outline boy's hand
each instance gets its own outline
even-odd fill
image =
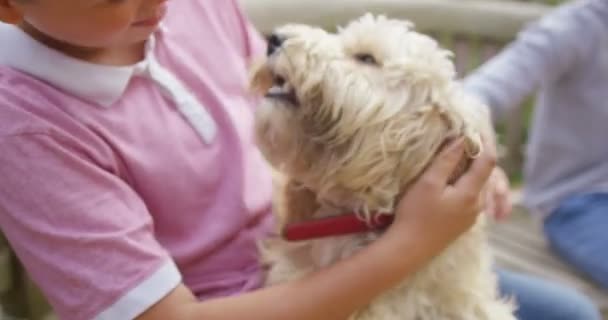
[[[446,246],[473,225],[483,208],[482,203],[485,197],[483,190],[496,164],[496,156],[495,149],[489,146],[484,146],[482,153],[473,162],[469,170],[452,185],[448,183],[464,152],[462,139],[459,139],[440,152],[433,162],[417,181],[408,191],[401,200],[398,206],[396,220],[391,229],[413,232],[420,236],[420,244],[430,251],[439,250]],[[484,144],[488,142],[484,138]]]
[[[512,203],[510,189],[510,181],[502,168],[495,167],[488,181],[484,208],[489,215],[498,221],[505,220],[510,214],[512,210]],[[497,145],[496,134],[493,128],[490,128],[484,135],[485,148],[490,148],[492,152],[497,153]]]
[[[507,219],[512,211],[512,202],[510,190],[510,183],[508,178],[504,171],[497,166],[493,171],[489,179],[486,194],[485,209],[490,216],[499,221],[502,221]]]

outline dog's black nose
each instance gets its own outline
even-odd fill
[[[267,55],[269,56],[279,50],[285,40],[285,38],[281,36],[274,33],[268,37]]]

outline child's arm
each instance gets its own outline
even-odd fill
[[[0,108],[13,119],[18,119],[21,130],[9,135],[0,134],[0,227],[32,279],[45,295],[59,318],[67,320],[84,319],[132,319],[180,284],[180,273],[170,255],[155,238],[152,218],[142,198],[119,176],[122,168],[113,161],[112,150],[87,130],[73,129],[82,126],[69,122],[73,134],[66,134],[57,126],[52,126],[25,112],[32,110],[38,111],[36,93],[22,94],[19,89],[12,89],[22,95],[12,94],[0,84]],[[15,107],[16,100],[21,107]]]
[[[519,107],[524,99],[544,84],[554,82],[574,68],[579,61],[583,61],[586,54],[593,43],[592,36],[589,34],[587,24],[594,20],[587,17],[589,13],[578,3],[563,6],[529,27],[520,34],[517,39],[499,54],[484,65],[477,71],[464,80],[465,89],[481,98],[491,108],[494,121],[502,119],[514,108]]]
[[[182,284],[158,303],[140,316],[138,320],[240,319],[261,320],[287,319],[296,320],[346,319],[352,312],[368,303],[381,293],[416,271],[473,224],[479,210],[478,195],[496,161],[495,154],[487,151],[475,161],[470,171],[461,178],[453,187],[446,185],[462,154],[462,149],[455,145],[442,152],[439,158],[410,190],[399,205],[397,218],[394,224],[382,238],[352,257],[302,279],[234,297],[198,302]]]
[[[299,281],[235,297],[198,303],[180,282],[179,273],[167,252],[155,241],[151,218],[145,205],[129,186],[107,169],[102,169],[92,160],[97,152],[105,152],[104,147],[83,137],[86,143],[69,136],[32,132],[0,137],[0,222],[0,226],[32,277],[41,288],[62,319],[131,319],[141,314],[140,319],[265,319],[341,319],[367,303],[380,293],[411,274],[470,226],[477,215],[471,209],[475,204],[480,189],[495,161],[495,155],[489,154],[477,160],[475,168],[454,187],[446,187],[447,179],[463,152],[446,153],[412,188],[401,202],[396,221],[383,238],[354,257]]]

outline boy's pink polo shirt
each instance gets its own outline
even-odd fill
[[[201,299],[238,293],[258,287],[262,278],[257,259],[256,241],[271,230],[270,204],[271,192],[270,174],[253,141],[253,100],[247,93],[247,63],[252,56],[263,51],[264,44],[242,15],[235,1],[178,0],[169,3],[169,12],[164,24],[149,43],[146,60],[136,66],[118,67],[94,65],[73,59],[43,46],[12,26],[0,25],[0,197],[0,226],[35,281],[39,284],[62,319],[132,319],[164,296],[182,281]]]

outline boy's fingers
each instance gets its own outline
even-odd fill
[[[464,152],[464,138],[461,138],[449,143],[447,147],[443,149],[433,161],[424,176],[433,181],[442,183],[447,183],[450,177],[456,168]]]
[[[481,190],[489,178],[496,165],[497,160],[494,152],[490,151],[485,147],[478,158],[474,159],[470,169],[464,175],[460,177],[455,186],[457,188],[461,188],[461,187],[470,191],[477,190]]]

